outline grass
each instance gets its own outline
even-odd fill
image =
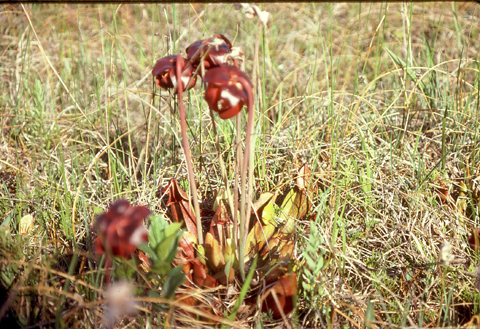
[[[336,4],[305,3],[299,4],[261,4],[272,16],[267,28],[261,32],[258,65],[254,193],[291,188],[297,170],[305,161],[312,168],[316,195],[310,215],[298,223],[295,253],[300,274],[298,308],[288,319],[293,327],[456,327],[479,324],[480,295],[475,287],[479,257],[466,246],[470,230],[479,226],[480,112],[479,6],[474,3],[386,3]],[[192,42],[220,32],[246,51],[245,72],[252,78],[257,25],[229,4],[47,5],[2,5],[0,9],[1,32],[0,49],[0,223],[6,230],[1,234],[0,263],[0,314],[11,327],[100,327],[102,319],[103,273],[99,259],[92,252],[94,218],[114,200],[122,198],[148,206],[155,214],[165,213],[161,189],[174,176],[188,192],[187,172],[181,146],[179,120],[171,94],[153,88],[151,69],[158,58],[183,51]],[[185,95],[189,137],[201,201],[209,203],[222,182],[208,109],[199,84]],[[217,128],[229,179],[233,183],[236,127],[234,121],[217,120]],[[153,312],[156,302],[143,300],[141,313],[129,321],[131,327],[162,327],[165,319]],[[253,313],[243,323],[238,312],[235,321],[239,326],[270,327],[268,316]],[[19,220],[26,214],[34,215],[35,226],[25,237],[19,234]],[[440,246],[449,241],[455,259],[449,266],[439,260]],[[441,202],[442,187],[452,196],[451,201]],[[233,302],[222,316],[232,314]]]

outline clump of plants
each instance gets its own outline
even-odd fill
[[[215,320],[217,315],[229,315],[229,320],[234,320],[241,305],[250,305],[241,317],[258,309],[271,315],[273,319],[284,319],[294,309],[297,292],[297,266],[293,260],[294,236],[298,219],[304,217],[310,207],[313,192],[310,169],[306,164],[298,169],[296,187],[281,196],[279,191],[262,193],[257,200],[253,201],[253,161],[252,132],[254,121],[254,95],[250,78],[238,67],[244,60],[243,52],[220,33],[207,39],[196,41],[186,48],[186,59],[179,54],[167,56],[158,60],[152,71],[157,87],[173,91],[177,101],[187,167],[191,199],[173,178],[162,192],[167,197],[168,217],[173,224],[169,225],[158,216],[152,219],[149,234],[141,223],[151,212],[144,206],[133,207],[125,200],[117,201],[97,219],[98,238],[96,244],[97,253],[107,253],[107,279],[111,278],[108,267],[116,260],[115,278],[132,278],[139,269],[151,284],[148,288],[149,295],[178,300],[181,305],[194,307],[203,311],[209,320]],[[203,213],[214,213],[213,217],[202,215],[197,194],[195,178],[188,140],[184,106],[182,100],[183,92],[194,87],[199,78],[204,82],[204,97],[209,106],[212,123],[215,128],[215,111],[224,120],[237,117],[237,128],[241,126],[241,112],[245,105],[248,111],[244,153],[241,152],[241,130],[237,129],[237,161],[233,194],[228,181],[225,166],[220,155],[221,149],[217,141],[218,158],[225,186],[222,192],[218,192],[213,207]],[[217,290],[228,286],[228,296],[239,294],[234,307],[226,308],[216,296],[207,300],[198,290]]]
[[[305,214],[307,205],[306,190],[298,188],[285,198],[281,211],[284,217],[275,214],[274,203],[276,195],[272,193],[262,196],[252,207],[253,161],[251,138],[254,119],[254,99],[252,84],[245,73],[239,69],[238,63],[244,60],[242,51],[234,47],[224,35],[218,34],[207,39],[197,41],[186,48],[187,58],[168,56],[159,60],[152,71],[157,85],[162,88],[172,88],[177,97],[184,147],[188,170],[190,191],[192,196],[195,212],[191,212],[188,198],[175,181],[171,180],[165,191],[169,199],[170,215],[172,222],[184,222],[187,229],[180,242],[181,251],[176,257],[174,263],[182,266],[187,279],[186,286],[202,288],[213,288],[219,285],[232,285],[236,279],[241,284],[250,285],[246,277],[246,271],[256,271],[259,280],[266,281],[265,287],[281,286],[282,292],[270,287],[274,302],[266,299],[262,307],[273,309],[273,316],[278,318],[293,310],[293,299],[296,293],[296,275],[286,265],[291,259],[293,244],[290,239],[295,227],[293,220]],[[236,179],[234,194],[232,202],[224,164],[220,163],[225,184],[225,196],[218,195],[214,205],[215,214],[207,225],[208,231],[204,232],[201,214],[199,210],[196,187],[186,130],[185,114],[182,99],[183,91],[193,86],[198,76],[202,78],[205,88],[205,99],[209,106],[213,125],[215,121],[212,111],[219,113],[220,119],[228,119],[238,115],[246,104],[248,111],[248,117],[242,166],[236,166],[240,174],[240,188]],[[192,305],[201,304],[201,299],[188,298],[186,302]],[[241,157],[238,147],[237,158]],[[237,131],[239,141],[241,131]]]

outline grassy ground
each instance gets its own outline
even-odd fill
[[[103,277],[92,251],[94,217],[112,201],[121,198],[149,206],[156,214],[166,212],[160,191],[173,176],[187,189],[188,184],[178,120],[170,94],[154,89],[151,71],[156,59],[183,51],[192,42],[220,32],[246,51],[245,73],[258,77],[255,167],[256,193],[292,187],[294,174],[305,161],[312,168],[317,191],[312,212],[298,224],[295,254],[300,265],[300,289],[297,310],[289,318],[293,327],[371,328],[378,327],[452,327],[479,324],[480,296],[475,287],[479,257],[466,244],[471,229],[479,225],[480,169],[480,35],[479,6],[475,3],[265,4],[259,7],[271,13],[271,20],[260,35],[259,71],[252,72],[258,25],[228,4],[162,5],[0,5],[0,224],[6,228],[1,232],[0,269],[0,314],[10,326],[64,327],[101,327]],[[221,185],[210,117],[199,84],[186,96],[190,139],[201,200],[208,201]],[[234,167],[235,124],[228,120],[217,123],[227,168]],[[137,328],[162,326],[158,315],[152,316],[152,304],[144,303],[144,310],[126,325]],[[238,325],[259,327],[274,325],[257,313]],[[28,213],[34,216],[34,227],[25,235],[20,235],[19,220]],[[310,256],[328,265],[318,272],[304,261],[306,250],[319,252]],[[452,263],[442,261],[441,251],[454,256]]]

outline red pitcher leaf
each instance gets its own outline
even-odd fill
[[[193,274],[195,278],[195,280],[202,280],[206,279],[206,274],[207,276],[205,265],[198,260],[194,259],[189,262],[193,265]]]
[[[266,192],[261,194],[259,198],[253,205],[254,210],[261,221],[265,225],[271,225],[276,226],[274,203],[275,203],[276,195],[271,192]]]
[[[192,234],[195,237],[197,237],[196,219],[189,202],[187,194],[181,189],[176,180],[172,178],[169,182],[167,186],[163,191],[169,197],[167,204],[170,208],[171,215],[171,219],[175,222],[184,222],[188,232]]]
[[[269,241],[275,231],[275,227],[273,225],[269,225],[263,226],[257,221],[253,228],[250,231],[247,236],[245,249],[245,262],[247,262],[257,253],[261,251],[267,241]]]
[[[309,209],[311,208],[312,204],[312,203],[311,199],[307,193],[307,191],[305,190],[299,191],[297,187],[293,188],[295,189],[297,194],[295,199],[294,206],[291,212],[295,219],[299,219],[304,217]]]
[[[233,222],[230,216],[229,209],[228,205],[226,200],[220,200],[218,208],[212,219],[209,232],[219,243],[223,247],[226,243],[226,239],[229,239],[231,236],[231,232],[233,228]]]
[[[205,242],[205,250],[207,261],[207,265],[215,272],[222,271],[226,263],[223,255],[223,251],[218,241],[209,233],[207,232]]]
[[[219,284],[217,280],[208,274],[205,275],[207,276],[203,279],[199,278],[194,276],[194,282],[198,287],[203,288],[214,288],[218,286]]]
[[[195,250],[194,245],[196,245],[197,241],[196,237],[189,232],[185,231],[183,234],[182,238],[180,240],[179,244],[184,254],[187,259],[194,259],[195,257]]]
[[[200,261],[195,259],[191,261],[191,264],[193,264],[193,280],[196,285],[201,288],[213,288],[217,286],[218,286],[218,282],[211,276],[207,274],[205,265],[200,262]]]
[[[278,319],[282,317],[281,309],[285,315],[291,312],[294,308],[296,300],[297,290],[297,273],[293,274],[289,274],[283,276],[267,290],[262,306],[262,311],[265,312],[272,311],[272,315],[274,319]],[[277,301],[273,296],[274,292],[275,293]]]

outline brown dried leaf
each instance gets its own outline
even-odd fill
[[[308,185],[311,181],[312,172],[307,163],[306,163],[302,165],[298,171],[297,184],[298,188],[301,190],[306,189],[309,187]]]
[[[169,197],[167,204],[170,208],[171,216],[172,221],[177,222],[184,222],[188,232],[197,238],[197,230],[196,225],[197,221],[195,217],[194,213],[189,203],[188,196],[181,188],[178,184],[176,180],[172,178],[163,192]]]

